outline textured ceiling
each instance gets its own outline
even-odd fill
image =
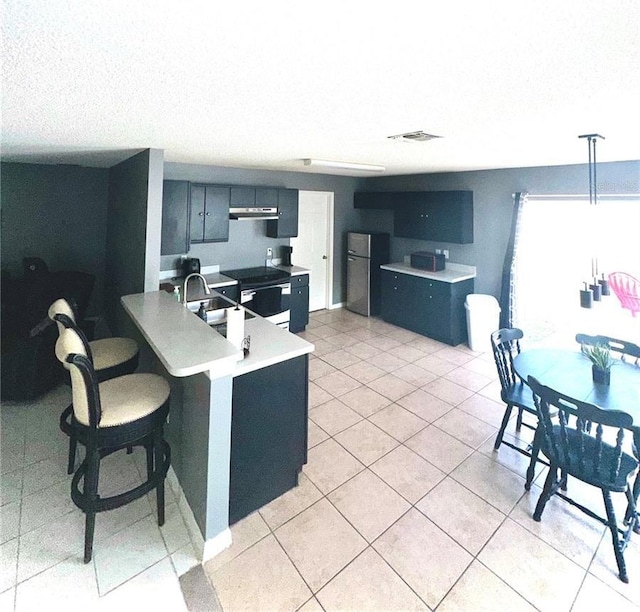
[[[284,2],[125,0],[2,0],[2,160],[109,166],[146,147],[165,149],[165,161],[310,172],[301,159],[316,158],[386,165],[386,175],[506,167],[586,163],[587,144],[576,136],[596,131],[607,138],[598,144],[598,161],[640,159],[640,3],[635,0],[496,1],[395,2]],[[444,138],[421,143],[389,140],[387,136],[420,129]],[[333,169],[331,174],[364,174]]]

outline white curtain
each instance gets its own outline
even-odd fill
[[[599,197],[598,205],[590,205],[588,196],[537,196],[530,194],[524,201],[521,213],[518,246],[514,255],[514,289],[517,307],[514,313],[513,325],[523,329],[536,339],[541,339],[563,330],[568,336],[584,330],[584,317],[579,305],[579,289],[583,288],[583,283],[593,283],[593,258],[597,258],[598,278],[619,270],[640,276],[640,196]],[[616,300],[612,295],[606,300]]]

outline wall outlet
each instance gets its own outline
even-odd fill
[[[447,249],[443,249],[442,252],[444,254],[445,258],[445,260],[448,260],[449,258],[449,250]]]
[[[442,252],[442,250],[438,248],[436,248],[435,251],[436,254],[441,254]]]
[[[270,259],[273,257],[273,249],[270,247],[266,249],[266,257]]]

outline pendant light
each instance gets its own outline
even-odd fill
[[[594,301],[600,301],[602,295],[606,296],[610,294],[608,284],[604,277],[604,273],[602,273],[602,279],[598,279],[599,272],[597,252],[595,246],[591,259],[591,276],[593,281],[590,285],[587,281],[583,283],[584,287],[580,291],[580,305],[584,308],[591,308]],[[592,221],[592,229],[595,235],[595,226],[594,219],[597,209],[597,182],[596,143],[599,138],[604,140],[604,136],[595,133],[591,134],[578,135],[578,138],[586,138],[588,145],[589,194],[590,214]],[[590,237],[593,245],[597,245],[597,236],[594,235]]]

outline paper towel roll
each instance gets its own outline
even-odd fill
[[[242,342],[244,338],[244,332],[245,312],[243,307],[237,306],[239,307],[226,308],[227,330],[227,340],[233,344],[238,349],[242,348]]]

